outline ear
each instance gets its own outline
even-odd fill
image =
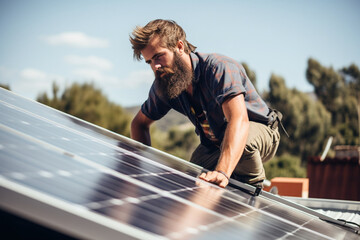
[[[176,47],[176,50],[180,55],[184,54],[185,50],[184,44],[182,40],[178,40]]]

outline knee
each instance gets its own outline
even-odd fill
[[[262,173],[263,171],[263,167],[262,160],[260,152],[256,149],[252,149],[248,151],[244,151],[244,152],[235,169],[235,172],[244,175],[249,175],[256,176]]]

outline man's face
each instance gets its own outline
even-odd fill
[[[182,58],[177,53],[177,49],[174,51],[172,51],[167,48],[161,46],[160,38],[155,36],[149,43],[145,49],[141,52],[145,60],[151,67],[156,77],[155,81],[159,84],[160,89],[165,96],[171,99],[178,97],[183,91],[187,89],[192,82],[193,76],[192,70],[187,66]]]

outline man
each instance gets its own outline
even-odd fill
[[[144,27],[135,27],[130,40],[134,53],[134,58],[138,60],[144,59],[151,67],[155,75],[155,79],[149,93],[149,96],[133,120],[131,126],[131,138],[151,146],[149,130],[150,125],[155,121],[163,117],[171,108],[187,116],[196,128],[196,132],[200,137],[201,143],[193,153],[190,161],[211,171],[200,175],[200,179],[225,187],[229,182],[229,177],[254,185],[261,183],[266,178],[262,163],[274,157],[280,138],[277,128],[278,117],[276,112],[270,110],[258,94],[248,78],[244,69],[239,63],[227,57],[215,54],[204,54],[195,52],[196,48],[186,40],[186,35],[182,28],[173,21],[159,19],[150,22]]]

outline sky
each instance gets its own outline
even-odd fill
[[[325,66],[338,70],[353,63],[360,67],[360,0],[254,0],[250,1],[232,0],[197,0],[168,1],[71,0],[54,1],[42,0],[0,0],[0,84],[10,85],[11,90],[27,98],[34,99],[41,93],[46,92],[51,96],[51,88],[53,81],[59,85],[61,91],[75,82],[93,82],[112,101],[125,107],[140,105],[146,98],[154,77],[150,67],[144,62],[134,60],[129,37],[133,29],[138,25],[143,26],[150,21],[158,18],[175,20],[186,32],[188,41],[197,47],[197,51],[205,53],[219,53],[245,63],[256,73],[258,91],[268,90],[270,75],[275,74],[283,77],[288,88],[295,88],[306,93],[314,90],[306,79],[307,60],[312,57]]]

